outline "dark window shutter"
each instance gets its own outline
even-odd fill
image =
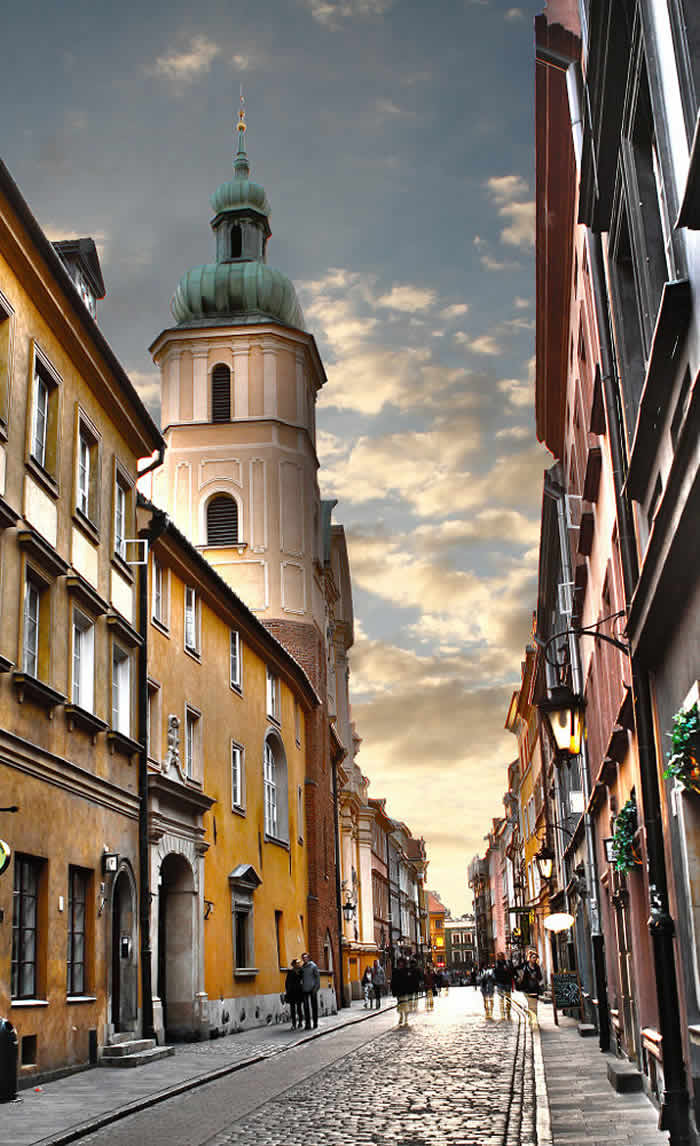
[[[228,495],[216,495],[209,503],[207,509],[207,544],[211,546],[221,546],[233,544],[238,541],[238,509],[236,501]]]
[[[230,368],[224,364],[217,364],[212,370],[212,422],[229,422],[231,418],[231,387]]]

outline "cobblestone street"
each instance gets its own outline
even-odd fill
[[[511,1021],[484,1020],[480,995],[464,988],[436,1001],[434,1011],[413,1014],[408,1031],[395,1027],[299,1085],[295,1085],[213,1137],[209,1146],[235,1146],[253,1141],[260,1146],[333,1146],[350,1142],[357,1146],[520,1146],[530,1146],[535,1141],[532,1090],[532,1051],[529,1027],[514,1013]]]

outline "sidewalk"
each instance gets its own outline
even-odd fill
[[[334,1015],[319,1018],[319,1029],[309,1032],[292,1030],[289,1024],[257,1028],[207,1042],[176,1045],[175,1055],[142,1067],[121,1069],[96,1067],[37,1087],[19,1091],[19,1101],[0,1105],[1,1146],[62,1146],[128,1115],[238,1070],[349,1025],[367,1020],[380,1012],[365,1010],[360,1000]],[[395,1007],[395,1001],[389,997],[383,1000],[382,1012]]]
[[[607,1079],[607,1062],[615,1056],[602,1054],[596,1038],[582,1038],[578,1033],[576,1021],[560,1014],[558,1027],[554,1024],[551,1006],[541,1001],[539,1007],[539,1041],[545,1074],[552,1134],[548,1143],[544,1132],[540,1135],[539,1146],[602,1146],[668,1146],[668,1135],[657,1128],[658,1112],[644,1093],[618,1094]],[[537,1068],[537,1048],[535,1054]]]

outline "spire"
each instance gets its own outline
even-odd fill
[[[240,107],[237,126],[238,138],[238,143],[237,152],[234,163],[234,171],[236,179],[247,179],[249,175],[250,171],[248,159],[245,147],[245,135],[246,131],[245,112],[245,103],[241,83],[240,94]]]

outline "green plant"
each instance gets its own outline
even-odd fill
[[[668,754],[668,764],[664,773],[665,778],[676,778],[686,788],[700,793],[700,713],[697,701],[686,709],[682,708],[674,715],[672,732],[667,733],[672,742],[672,749]]]
[[[640,858],[635,845],[635,835],[638,825],[638,818],[636,798],[633,792],[632,794],[618,814],[615,819],[612,850],[614,868],[625,875],[641,862]]]

